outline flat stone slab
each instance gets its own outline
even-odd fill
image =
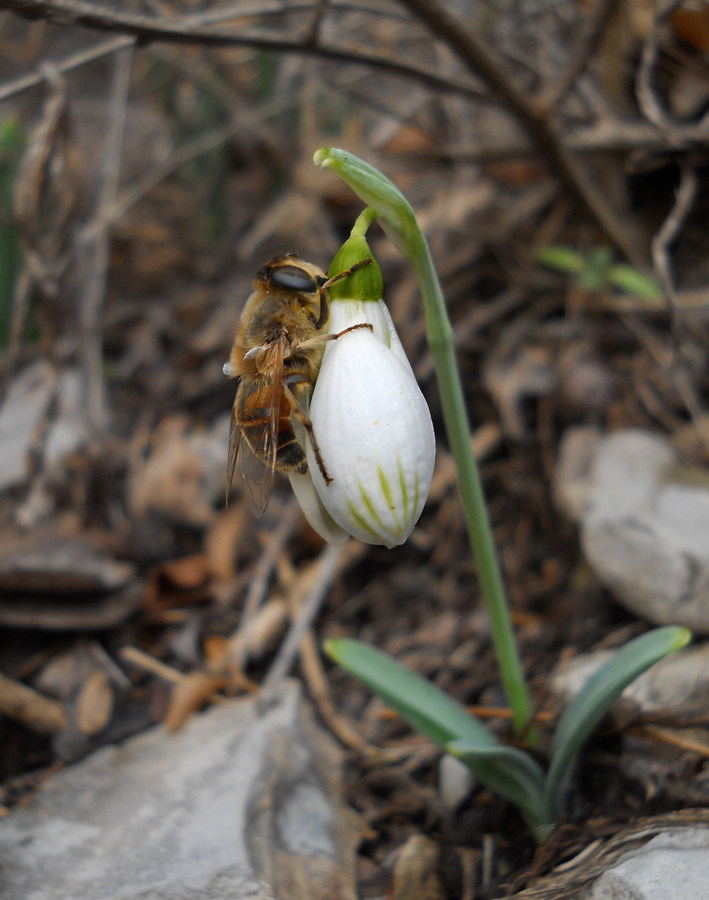
[[[709,829],[698,828],[690,830],[669,831],[655,837],[644,846],[629,853],[597,879],[588,891],[583,894],[583,900],[698,900],[709,896]]]
[[[107,747],[52,777],[28,803],[0,821],[0,899],[5,900],[124,900],[216,898],[309,898],[354,900],[354,852],[362,834],[353,814],[342,806],[339,795],[341,752],[329,736],[317,726],[296,682],[286,682],[266,708],[254,697],[226,702],[192,718],[180,732],[170,735],[161,726],[117,746]]]

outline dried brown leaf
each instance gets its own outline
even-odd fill
[[[189,673],[179,685],[173,691],[164,721],[165,728],[169,731],[174,731],[178,729],[218,691],[224,686],[226,680],[224,676],[211,674],[207,672],[197,670]]]
[[[101,671],[94,671],[86,680],[78,696],[76,706],[77,724],[81,731],[89,735],[95,735],[102,731],[110,722],[113,711],[114,700],[113,691],[106,674]]]

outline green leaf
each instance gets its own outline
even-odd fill
[[[546,245],[537,248],[532,252],[536,261],[548,267],[560,272],[575,274],[579,274],[587,268],[587,260],[580,254],[567,246]]]
[[[329,657],[346,669],[379,696],[413,727],[425,734],[438,745],[445,748],[450,742],[464,737],[481,747],[490,749],[503,746],[476,718],[468,713],[464,707],[429,681],[408,669],[386,654],[359,641],[348,639],[332,639],[325,642],[324,648]]]
[[[656,629],[633,640],[623,647],[588,681],[563,713],[556,729],[552,744],[551,761],[546,781],[545,794],[545,803],[549,820],[555,820],[560,814],[565,794],[581,746],[626,686],[645,670],[671,653],[685,646],[691,641],[692,635],[687,629],[675,625]]]
[[[593,292],[601,290],[607,282],[608,273],[612,263],[613,254],[610,248],[602,246],[593,249],[589,255],[586,268],[579,276],[579,285],[584,291]]]
[[[468,739],[459,739],[446,745],[448,752],[466,764],[487,787],[514,804],[524,813],[531,825],[548,825],[544,820],[543,792],[544,788],[544,772],[531,755],[517,748],[508,746],[482,747]]]
[[[613,286],[634,297],[656,303],[664,300],[664,293],[654,279],[630,266],[619,264],[611,267],[607,274],[607,279]]]
[[[357,677],[396,711],[405,721],[462,761],[473,771],[481,783],[518,807],[524,815],[538,840],[545,840],[552,825],[546,821],[543,802],[544,772],[531,756],[521,750],[504,745],[462,706],[427,680],[412,672],[384,653],[358,641],[343,639],[333,639],[325,643],[325,651],[333,659]]]

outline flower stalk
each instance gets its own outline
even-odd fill
[[[531,708],[513,631],[501,571],[499,566],[479,472],[470,441],[470,426],[454,350],[452,329],[427,242],[419,227],[410,204],[388,178],[358,157],[335,148],[322,148],[314,154],[314,164],[335,171],[374,212],[390,240],[412,264],[418,281],[424,305],[428,341],[435,364],[449,444],[456,463],[459,487],[471,544],[478,571],[482,594],[490,619],[492,636],[501,675],[517,733],[525,733],[527,743],[537,744],[537,733],[530,727]]]

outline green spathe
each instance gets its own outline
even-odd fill
[[[367,207],[357,219],[349,237],[341,247],[335,256],[328,271],[328,276],[333,277],[352,268],[367,259],[371,259],[371,265],[364,265],[351,275],[336,282],[328,290],[330,301],[355,299],[361,301],[380,301],[383,296],[383,279],[381,270],[371,251],[364,233],[377,213],[372,209]]]

